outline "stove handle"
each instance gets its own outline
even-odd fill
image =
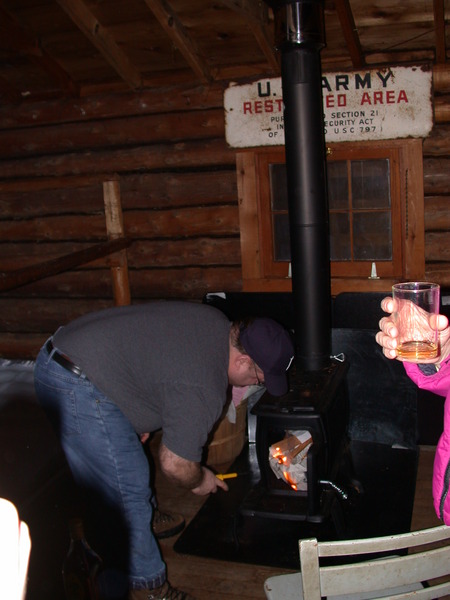
[[[348,499],[348,493],[346,492],[341,488],[333,482],[329,480],[319,480],[319,484],[320,484],[328,488],[330,488],[337,492],[341,497],[344,501]]]

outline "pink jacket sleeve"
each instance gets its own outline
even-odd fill
[[[432,375],[426,375],[422,372],[417,364],[404,362],[405,369],[409,377],[417,384],[419,388],[430,391],[438,395],[446,397],[449,391],[450,385],[450,368],[449,359],[443,365],[439,371]]]

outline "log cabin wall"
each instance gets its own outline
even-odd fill
[[[1,234],[0,271],[11,271],[77,251],[106,238],[102,183],[112,178],[119,178],[125,233],[133,241],[127,252],[131,296],[133,303],[161,298],[178,298],[198,300],[209,290],[241,290],[239,223],[234,152],[227,148],[224,138],[223,86],[203,88],[175,88],[153,93],[131,94],[74,101],[47,103],[5,111],[0,116],[0,178]],[[113,297],[109,261],[102,259],[64,273],[0,294],[0,357],[33,357],[46,337],[60,325],[84,313],[113,305]]]
[[[119,178],[125,233],[133,241],[127,252],[132,303],[161,298],[179,298],[199,301],[206,292],[219,290],[240,291],[242,287],[235,153],[224,140],[223,84],[195,88],[177,87],[160,90],[27,105],[0,110],[0,178],[1,234],[0,271],[8,272],[77,251],[106,238],[102,182]],[[111,259],[101,259],[64,273],[0,294],[0,356],[11,358],[33,358],[42,343],[58,326],[84,313],[113,305],[113,296],[110,271]],[[435,126],[431,135],[424,143],[426,277],[450,288],[450,177],[449,172],[450,140],[450,83],[447,71],[435,71]]]
[[[433,73],[434,95],[434,110],[435,124],[430,136],[424,140],[423,149],[424,184],[425,250],[425,272],[428,280],[435,281],[448,290],[450,286],[450,94],[450,75],[448,67],[442,65],[434,68]]]

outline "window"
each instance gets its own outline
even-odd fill
[[[371,290],[389,289],[392,282],[407,278],[421,279],[424,272],[423,193],[422,152],[420,139],[358,144],[337,144],[328,148],[327,165],[332,291]],[[255,151],[242,152],[237,155],[242,257],[244,289],[248,291],[290,290],[289,272],[290,250],[288,205],[284,148],[265,148]],[[375,261],[378,279],[371,279],[372,265]]]

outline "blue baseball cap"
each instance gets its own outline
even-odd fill
[[[256,318],[240,331],[240,341],[244,349],[264,374],[265,387],[271,395],[281,396],[287,393],[288,387],[287,372],[294,358],[294,346],[289,332],[277,322],[269,318]]]

